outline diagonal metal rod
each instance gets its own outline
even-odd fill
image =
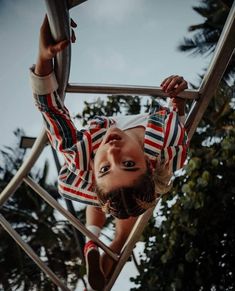
[[[169,95],[165,94],[160,87],[150,86],[141,86],[123,85],[119,85],[97,84],[77,84],[71,83],[67,85],[66,92],[69,93],[83,93],[106,94],[123,94],[140,95],[155,96],[167,98]],[[196,90],[184,90],[186,91],[180,93],[178,96],[187,99],[197,99],[198,97],[198,91]]]
[[[139,239],[152,214],[155,207],[151,207],[153,208],[148,209],[145,213],[140,216],[133,227],[132,231],[131,231],[127,240],[121,252],[121,254],[118,262],[110,279],[106,287],[105,286],[105,291],[110,291],[120,273],[123,267],[130,256],[134,248],[136,243]]]
[[[27,184],[37,193],[50,205],[55,209],[61,213],[64,217],[66,217],[73,226],[80,231],[86,236],[90,238],[93,241],[100,247],[112,258],[116,261],[119,259],[119,256],[115,253],[101,241],[91,232],[75,217],[66,209],[63,207],[50,195],[39,185],[35,182],[30,177],[26,177],[22,180]]]
[[[228,16],[219,40],[214,54],[210,64],[201,84],[199,91],[199,100],[195,101],[189,113],[188,117],[186,121],[186,126],[188,133],[189,139],[191,139],[208,106],[210,101],[215,93],[220,82],[222,78],[228,64],[233,54],[235,46],[235,0]]]
[[[14,193],[21,184],[23,177],[29,173],[34,164],[37,160],[41,153],[44,148],[47,141],[47,136],[45,130],[43,130],[39,136],[34,144],[30,155],[25,161],[12,179],[4,189],[0,195],[0,208],[7,201],[10,196],[14,194]]]
[[[47,267],[47,266],[38,256],[30,246],[26,243],[24,241],[19,234],[15,231],[4,217],[0,213],[0,223],[2,226],[8,233],[16,242],[38,266],[52,281],[55,284],[59,287],[64,291],[70,291],[70,289],[66,287],[56,275],[55,273],[51,271],[51,269]]]

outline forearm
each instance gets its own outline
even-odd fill
[[[176,107],[178,112],[180,122],[183,124],[185,124],[185,104],[186,104],[185,100],[182,99],[182,102],[178,103]]]
[[[186,104],[185,100],[182,100],[182,102],[179,102],[176,107],[177,107],[178,112],[179,116],[184,116],[185,114],[185,104]]]

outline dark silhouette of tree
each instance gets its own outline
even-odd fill
[[[186,52],[190,52],[193,56],[198,54],[201,55],[209,55],[213,53],[215,49],[217,43],[220,36],[229,12],[232,6],[233,2],[232,0],[201,0],[200,6],[194,7],[193,8],[199,15],[203,17],[204,21],[201,23],[196,25],[192,25],[188,28],[189,32],[193,33],[192,37],[185,37],[183,43],[177,48],[181,51]],[[234,78],[235,70],[235,57],[233,56],[225,74],[225,79],[228,80],[231,78]]]
[[[75,289],[78,281],[84,275],[84,268],[81,264],[76,245],[73,239],[73,233],[70,224],[66,221],[60,219],[52,207],[45,202],[29,187],[23,183],[17,190],[15,194],[2,206],[1,211],[5,218],[10,222],[12,226],[33,249],[38,255],[71,289]],[[7,290],[59,290],[51,281],[21,249],[9,235],[0,227],[0,289]],[[1,168],[0,191],[4,188],[11,179],[22,163],[25,155],[25,150],[19,149],[18,143],[15,148],[7,147],[1,150],[2,158]],[[56,199],[59,198],[56,185],[47,185],[46,180],[48,169],[48,163],[46,162],[42,171],[37,171],[30,175]],[[18,140],[24,133],[19,129],[14,132]],[[79,217],[84,221],[84,212],[82,212]]]

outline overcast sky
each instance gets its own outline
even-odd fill
[[[70,76],[70,82],[105,83],[143,85],[159,85],[162,80],[169,75],[174,74],[182,75],[190,82],[198,85],[199,76],[208,65],[209,60],[200,56],[196,57],[177,51],[177,47],[185,36],[189,36],[187,29],[189,25],[200,23],[204,20],[193,11],[192,6],[198,5],[200,1],[192,0],[108,0],[89,0],[78,7],[72,9],[71,16],[78,23],[77,36],[78,41],[72,48],[72,64]],[[0,0],[0,37],[1,41],[0,50],[1,55],[0,62],[0,80],[1,96],[0,117],[0,149],[3,145],[14,146],[15,140],[13,132],[17,127],[23,128],[28,136],[38,136],[42,127],[42,120],[40,115],[34,107],[29,81],[29,74],[28,69],[36,60],[37,52],[39,27],[45,13],[44,1],[22,0]],[[65,102],[73,115],[82,111],[82,101],[88,97],[82,96],[68,95]],[[127,284],[122,280],[117,288],[112,290],[120,290],[122,284]],[[56,177],[56,171],[52,177]]]
[[[71,12],[73,18],[78,24],[77,34],[78,42],[73,46],[72,57],[72,65],[70,77],[70,82],[107,83],[149,85],[159,85],[162,79],[171,74],[183,75],[189,82],[198,83],[198,76],[208,64],[208,60],[200,57],[193,57],[181,52],[177,51],[177,47],[184,37],[188,34],[187,29],[190,24],[200,23],[202,19],[192,10],[192,6],[198,4],[197,0],[180,0],[176,1],[164,0],[90,0],[75,8]],[[0,0],[0,33],[1,41],[0,76],[1,96],[2,106],[0,106],[0,130],[1,134],[0,145],[14,145],[13,130],[21,126],[29,136],[37,136],[41,127],[41,119],[32,101],[28,75],[28,68],[36,61],[38,41],[38,31],[45,12],[44,1],[20,0]],[[66,102],[73,115],[82,110],[82,104],[81,100],[87,97],[71,95],[67,97]]]

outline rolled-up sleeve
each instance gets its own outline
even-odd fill
[[[177,170],[183,167],[184,164],[187,157],[188,152],[189,142],[186,131],[184,125],[184,120],[179,116],[177,112],[173,110],[168,113],[165,120],[164,137],[164,145],[161,154],[161,159],[164,163],[169,169],[172,173]]]
[[[36,106],[42,114],[45,123],[48,136],[50,143],[55,149],[63,154],[66,163],[68,167],[72,172],[76,173],[77,170],[86,170],[89,166],[89,160],[91,148],[91,139],[88,131],[78,131],[71,119],[69,112],[63,103],[56,91],[58,87],[54,72],[46,76],[38,76],[34,73],[33,66],[30,70],[30,75],[32,88]]]

